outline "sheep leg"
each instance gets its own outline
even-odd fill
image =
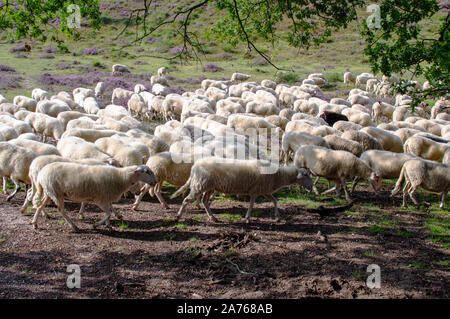
[[[406,207],[406,203],[407,199],[408,190],[411,184],[407,181],[403,189],[403,200],[402,207]]]
[[[42,201],[40,206],[38,206],[33,218],[32,223],[34,229],[38,229],[37,221],[38,217],[39,214],[46,205],[49,199],[49,196],[45,194],[44,197],[43,201]]]
[[[3,177],[3,186],[2,190],[3,188],[3,193],[6,194],[7,194],[7,178],[5,177]]]
[[[58,208],[59,212],[67,223],[70,225],[74,232],[78,232],[79,230],[73,222],[64,212],[64,198],[59,198],[58,201]]]
[[[345,196],[347,201],[351,201],[351,198],[348,192],[346,183],[344,182],[346,181],[342,179],[340,183],[341,185],[342,188],[343,186]]]
[[[110,223],[110,217],[112,212],[112,208],[109,206],[105,206],[107,207],[100,207],[101,209],[105,211],[106,215],[104,218],[94,224],[94,227],[104,224],[105,224],[106,227],[110,229],[111,228]]]
[[[272,201],[274,204],[275,221],[278,222],[280,220],[280,216],[278,207],[277,202],[278,202],[276,198],[275,198],[273,194],[270,194],[270,197]]]
[[[246,223],[250,223],[250,216],[253,209],[254,204],[256,199],[256,196],[251,196],[248,210],[245,217]]]
[[[177,222],[180,219],[186,207],[189,203],[192,203],[195,198],[194,194],[192,193],[190,193],[183,201],[181,206],[179,210],[175,219]]]
[[[359,177],[355,177],[353,181],[353,184],[351,189],[351,193],[353,194],[355,190],[357,185],[361,180],[361,178]]]
[[[85,218],[84,214],[85,208],[85,204],[86,203],[82,202],[80,208],[78,215],[79,213],[79,219],[83,219]]]
[[[441,202],[439,207],[441,208],[439,209],[444,209],[445,202],[447,197],[447,193],[448,192],[444,191],[441,196]]]
[[[136,211],[137,210],[140,203],[142,199],[146,192],[150,190],[150,185],[146,184],[143,188],[140,193],[137,197],[134,204],[133,203],[132,210]]]
[[[6,200],[9,201],[15,196],[20,188],[19,182],[14,179],[12,181],[14,182],[15,188],[14,192],[8,196]]]
[[[408,193],[410,197],[414,203],[414,204],[418,206],[419,204],[420,206],[420,204],[416,196],[415,197],[415,192],[417,188],[418,187],[411,186],[409,190],[408,189]]]
[[[170,209],[169,205],[167,203],[163,197],[161,193],[162,184],[160,183],[158,183],[155,187],[154,192],[155,190],[155,194],[162,206],[166,209]]]
[[[211,210],[209,206],[209,198],[212,193],[212,191],[211,191],[203,194],[202,201],[204,207],[207,213],[208,217],[211,223],[212,222],[217,222],[217,220],[213,215]]]
[[[31,203],[33,195],[33,187],[28,190],[25,198],[24,203],[21,208],[20,212],[22,213],[20,214],[24,214],[29,204]]]
[[[326,195],[334,191],[337,191],[338,182],[337,184],[336,182],[335,186],[323,192],[321,195]]]

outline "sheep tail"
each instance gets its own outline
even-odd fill
[[[401,170],[399,178],[396,184],[394,189],[392,190],[391,195],[391,196],[395,196],[400,190],[402,185],[405,178],[405,166],[403,166]]]
[[[171,199],[173,199],[186,192],[190,185],[191,178],[190,176],[186,183],[175,192],[170,198]]]

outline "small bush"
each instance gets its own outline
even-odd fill
[[[0,72],[6,72],[15,73],[16,71],[15,69],[9,66],[0,64]]]
[[[283,83],[294,84],[299,78],[299,76],[293,72],[286,72],[280,71],[275,74],[275,81],[279,83]]]
[[[213,63],[208,63],[210,64],[206,64],[203,68],[203,72],[216,72],[221,71],[224,69],[220,67]]]

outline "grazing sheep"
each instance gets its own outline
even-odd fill
[[[17,119],[11,116],[7,115],[0,115],[0,122],[9,126],[15,130],[18,135],[19,135],[32,132],[32,130],[31,126],[27,123],[23,121]]]
[[[304,120],[308,120],[306,121],[314,123],[319,126],[322,125],[328,125],[328,123],[320,117],[316,117],[309,114],[301,113],[296,113],[292,116],[291,121]]]
[[[2,138],[2,139],[7,141],[10,140],[17,138],[18,136],[17,132],[11,127],[5,124],[1,123],[0,124],[0,135]]]
[[[22,110],[26,110],[24,108],[20,107],[17,105],[10,103],[4,103],[0,104],[0,112],[14,114]]]
[[[64,133],[64,129],[61,123],[58,119],[42,113],[31,113],[23,120],[28,123],[33,129],[37,133],[43,136],[43,140],[45,141],[47,137],[51,137],[55,139],[55,140],[59,140]]]
[[[374,149],[383,150],[381,142],[376,139],[370,135],[366,133],[361,131],[350,130],[345,132],[340,136],[343,138],[351,140],[358,142],[362,147],[364,152],[371,149]]]
[[[366,127],[361,130],[361,131],[366,133],[377,139],[377,140],[381,142],[382,146],[382,147],[385,151],[389,151],[397,153],[402,153],[403,151],[403,144],[401,139],[396,135],[388,131],[373,127]]]
[[[155,185],[155,177],[151,171],[147,166],[132,166],[124,168],[117,168],[106,166],[94,166],[71,163],[57,163],[47,164],[39,173],[37,179],[37,190],[33,205],[37,209],[32,222],[34,228],[37,228],[37,217],[50,199],[57,205],[60,213],[69,224],[75,232],[79,230],[64,212],[64,199],[86,203],[93,203],[105,211],[106,217],[95,224],[95,226],[105,224],[109,229],[110,225],[110,216],[112,212],[112,203],[118,201],[121,197],[130,187],[139,182],[143,182],[151,185]]]
[[[352,83],[356,84],[356,76],[352,73],[348,71],[344,73],[344,84],[345,84],[349,85],[348,84]]]
[[[375,173],[379,178],[377,186],[377,190],[380,190],[382,185],[382,179],[396,179],[400,174],[403,164],[407,161],[411,159],[417,158],[416,156],[408,153],[396,153],[388,151],[374,150],[370,150],[361,154],[360,159],[368,165]],[[352,194],[361,178],[355,177],[352,188]]]
[[[358,157],[363,153],[363,149],[361,145],[357,142],[352,140],[346,139],[334,134],[332,134],[324,137],[325,142],[328,144],[330,149],[335,150],[340,150],[349,152]],[[320,146],[322,145],[317,145]]]
[[[344,132],[348,130],[354,130],[358,131],[362,129],[363,127],[360,125],[352,122],[346,121],[336,121],[338,122],[334,123],[333,128],[338,130],[342,132]]]
[[[129,67],[125,65],[121,64],[114,64],[112,67],[112,75],[116,75],[116,73],[131,73],[131,71]]]
[[[150,81],[150,82],[153,87],[156,83],[157,84],[161,85],[165,87],[169,87],[170,86],[167,79],[165,77],[157,76],[151,76]]]
[[[296,183],[308,189],[312,189],[312,182],[311,178],[305,170],[292,167],[279,167],[266,161],[250,160],[241,160],[223,159],[212,157],[199,160],[192,166],[190,176],[188,180],[172,197],[176,197],[190,188],[190,193],[183,201],[177,215],[177,220],[181,217],[187,205],[195,199],[199,200],[202,195],[202,202],[210,220],[215,221],[209,206],[209,198],[213,192],[219,192],[231,195],[250,195],[250,204],[245,218],[247,222],[250,222],[250,216],[255,201],[257,197],[263,195],[271,198],[274,204],[276,220],[279,220],[279,213],[276,199],[272,194],[282,187]],[[267,171],[269,165],[271,173],[267,174]]]
[[[61,138],[72,137],[78,137],[86,141],[94,143],[97,140],[101,138],[108,137],[118,134],[123,134],[123,133],[113,130],[101,130],[91,129],[73,128],[75,129],[66,130],[64,133],[61,137]]]
[[[102,125],[106,127],[107,129],[116,131],[121,132],[127,132],[129,129],[129,127],[121,122],[112,118],[108,117],[101,117],[95,122]]]
[[[133,147],[128,145],[123,141],[117,138],[106,137],[96,140],[94,144],[98,149],[114,158],[122,167],[138,165],[143,165],[143,157],[141,153]]]
[[[306,145],[313,145],[325,147],[330,149],[330,146],[324,138],[305,132],[300,132],[292,131],[290,132],[285,132],[282,137],[282,151],[284,155],[284,165],[288,165],[287,164],[290,158],[301,146]]]
[[[91,129],[102,130],[107,129],[106,127],[97,123],[93,120],[87,117],[81,117],[70,121],[67,125],[66,130],[74,129],[76,128]]]
[[[387,103],[383,102],[377,102],[373,104],[372,109],[372,114],[371,114],[374,121],[376,122],[379,120],[380,116],[384,116],[389,120],[391,120],[395,107]]]
[[[20,110],[14,113],[14,117],[19,120],[22,121],[24,121],[27,115],[32,114],[30,113],[34,113],[23,109]]]
[[[163,182],[167,182],[177,187],[183,186],[189,178],[192,166],[195,161],[183,161],[179,162],[173,160],[173,154],[170,152],[163,152],[150,157],[146,164],[154,174],[156,179],[156,185],[153,187],[147,184],[143,187],[132,208],[133,210],[137,210],[140,203],[144,195],[148,192],[153,197],[155,194],[161,204],[165,209],[169,209],[169,206],[162,196],[161,192],[162,184]]]
[[[275,104],[255,101],[250,101],[252,102],[247,103],[245,112],[251,114],[253,114],[263,116],[275,115],[279,114],[280,110]]]
[[[17,138],[9,141],[7,142],[11,143],[11,144],[25,148],[33,152],[38,156],[47,155],[60,155],[60,154],[56,147],[52,145],[47,144],[37,141],[26,139],[21,139]]]
[[[7,103],[7,100],[4,96],[0,94],[0,104]],[[15,102],[14,104],[16,104]]]
[[[347,200],[350,201],[351,199],[346,186],[346,180],[353,177],[367,178],[375,191],[378,180],[378,178],[374,172],[362,161],[354,155],[346,151],[337,151],[318,146],[302,146],[295,154],[294,162],[296,167],[300,168],[304,168],[308,170],[313,174],[317,176],[326,178],[335,182],[335,186],[324,192],[323,194],[327,194],[333,191],[337,192],[339,197],[341,188],[343,188]]]
[[[148,108],[143,98],[138,94],[133,94],[127,104],[129,110],[132,115],[134,111],[137,116],[147,115],[148,109]]]
[[[124,117],[129,115],[129,113],[127,109],[123,106],[119,105],[109,104],[111,105],[107,105],[104,109],[100,110],[97,114],[98,117],[108,117],[116,120],[120,120]]]
[[[445,144],[437,142],[428,138],[423,137],[419,136],[413,136],[408,138],[404,144],[404,153],[410,153],[428,160],[431,160],[441,162],[446,151],[450,148],[450,144]]]
[[[403,189],[403,207],[406,207],[406,198],[408,194],[415,204],[420,205],[414,194],[419,187],[431,192],[441,192],[441,199],[440,208],[443,209],[446,201],[447,194],[450,189],[450,167],[446,164],[420,159],[413,159],[404,163],[404,164],[401,170],[399,178],[390,196],[394,196],[399,192],[404,180],[406,180],[406,184]]]
[[[282,129],[283,130],[285,130],[287,123],[288,125],[289,120],[278,115],[273,115],[265,117],[265,120],[274,125]]]
[[[421,133],[422,131],[414,129],[408,128],[401,128],[393,132],[393,133],[399,137],[401,140],[403,145],[405,143],[407,139],[413,136],[417,133]]]
[[[106,87],[104,82],[98,82],[94,90],[94,95],[96,98],[100,98],[104,95]]]
[[[14,145],[8,142],[0,142],[0,176],[4,178],[10,178],[13,182],[15,186],[15,190],[7,197],[7,201],[10,201],[17,193],[20,188],[19,182],[23,182],[30,185],[30,181],[28,176],[29,166],[36,156],[35,153],[25,148],[20,146]],[[6,188],[4,184],[4,191],[6,191]]]
[[[57,147],[58,150],[63,157],[68,158],[73,160],[94,159],[104,162],[104,163],[116,166],[120,166],[120,164],[113,158],[109,155],[103,152],[94,144],[86,141],[80,138],[73,136],[63,138],[58,142]]]
[[[115,88],[113,91],[112,95],[111,102],[113,105],[118,105],[122,100],[122,102],[127,99],[131,97],[135,93],[132,91],[121,88]]]
[[[244,74],[236,72],[237,73],[233,73],[231,77],[231,81],[234,83],[237,83],[246,81],[252,77],[249,75]]]
[[[31,98],[24,96],[15,96],[13,100],[13,104],[14,104],[29,111],[35,112],[34,111],[36,110],[37,102],[37,101]],[[1,105],[1,100],[0,103]]]
[[[95,121],[99,118],[98,117],[97,115],[89,114],[82,113],[77,111],[66,111],[68,112],[63,112],[58,114],[57,118],[60,122],[64,129],[64,131],[67,127],[68,123],[72,120],[84,117],[90,118],[91,120]]]
[[[156,95],[162,96],[166,96],[171,93],[169,88],[158,83],[157,83],[152,86],[152,93],[154,93]]]
[[[48,92],[39,88],[36,88],[32,90],[32,99],[36,100],[38,102],[46,99],[50,99],[50,96]]]
[[[82,106],[85,112],[89,114],[97,114],[100,110],[99,104],[98,103],[95,97],[87,97],[83,102]]]
[[[37,113],[41,113],[46,114],[52,117],[56,118],[59,113],[68,111],[72,111],[72,110],[68,104],[60,100],[54,99],[56,100],[43,100],[37,103],[36,110]]]
[[[161,77],[165,77],[163,76],[167,75],[167,69],[166,67],[162,67],[158,69],[157,72],[158,76]]]
[[[155,136],[136,129],[132,129],[127,132],[126,135],[131,137],[135,139],[136,141],[141,142],[147,146],[150,154],[150,156],[152,156],[158,153],[164,152],[169,150],[169,146],[168,144],[164,142],[164,140]]]

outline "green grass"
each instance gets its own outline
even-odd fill
[[[221,213],[219,216],[222,218],[226,219],[230,222],[233,222],[240,221],[242,218],[241,214],[222,213]]]
[[[373,225],[368,228],[369,231],[376,234],[383,235],[387,232],[387,229],[384,227],[377,225]]]
[[[352,273],[352,276],[356,278],[357,279],[362,279],[366,277],[367,275],[368,274],[362,271],[356,271]]]
[[[362,252],[362,255],[366,257],[372,257],[374,256],[374,252],[372,251],[366,251]]]
[[[431,237],[429,239],[433,242],[443,244],[445,248],[450,249],[450,217],[446,216],[433,215],[425,220],[424,225],[426,229]]]

